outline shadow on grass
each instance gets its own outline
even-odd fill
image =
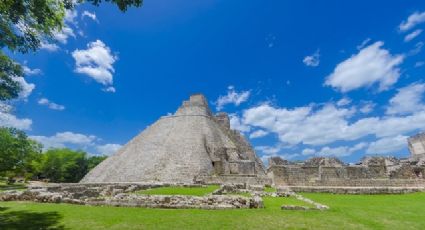
[[[0,230],[13,230],[18,229],[33,230],[37,229],[38,230],[42,229],[53,230],[58,230],[65,229],[64,226],[59,224],[59,222],[62,217],[56,212],[39,212],[17,211],[6,211],[10,208],[0,207]]]

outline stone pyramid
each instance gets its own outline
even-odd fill
[[[189,100],[184,102],[174,115],[162,117],[134,138],[117,152],[109,157],[91,171],[82,179],[81,183],[118,183],[141,182],[190,183],[199,182],[213,178],[217,180],[229,180],[229,178],[252,178],[265,176],[264,168],[262,163],[250,145],[240,133],[230,129],[229,117],[224,112],[214,116],[211,112],[204,96],[200,94],[191,95]]]

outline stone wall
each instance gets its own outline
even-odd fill
[[[425,184],[425,167],[412,167],[407,165],[399,168],[397,171],[389,175],[384,167],[378,166],[371,166],[367,167],[363,166],[341,166],[337,167],[325,166],[311,166],[289,165],[274,165],[268,168],[268,174],[275,185],[290,185],[313,186],[415,186]]]

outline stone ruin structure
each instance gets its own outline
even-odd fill
[[[296,191],[307,191],[298,187],[383,187],[387,188],[396,187],[404,188],[409,187],[421,187],[425,186],[425,164],[411,158],[407,159],[399,159],[392,157],[365,157],[358,163],[354,165],[348,165],[336,158],[320,157],[315,157],[301,163],[293,163],[275,157],[269,159],[269,167],[267,171],[268,175],[273,180],[273,184],[277,186],[287,186],[295,188]],[[383,191],[376,190],[376,194]],[[306,190],[311,191],[311,189]]]
[[[182,104],[175,114],[162,117],[156,122],[150,126],[115,153],[92,170],[82,179],[80,183],[124,183],[153,182],[176,183],[228,183],[270,184],[271,180],[266,175],[262,162],[256,155],[252,147],[239,132],[231,129],[229,118],[226,113],[212,114],[205,97],[200,94],[195,94]]]
[[[414,161],[421,161],[424,163],[425,163],[424,158],[425,160],[425,133],[419,133],[419,134],[412,136],[408,138],[408,147],[411,154],[411,160]]]

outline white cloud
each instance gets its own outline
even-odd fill
[[[425,110],[425,106],[422,101],[423,95],[425,91],[425,83],[414,83],[410,85],[399,89],[398,88],[398,93],[394,97],[390,99],[390,104],[387,109],[386,113],[391,115],[396,114],[410,114],[416,112]]]
[[[83,18],[86,17],[90,18],[94,21],[98,22],[96,15],[94,12],[84,11],[83,10],[82,16]]]
[[[259,128],[278,136],[280,143],[292,146],[299,144],[317,146],[329,144],[339,141],[353,141],[367,137],[374,137],[378,138],[389,137],[399,135],[405,135],[415,131],[425,130],[425,109],[417,110],[409,115],[405,115],[374,117],[362,117],[354,116],[368,111],[358,111],[357,106],[353,106],[349,108],[341,107],[329,103],[322,106],[317,106],[311,105],[303,107],[298,107],[291,109],[274,107],[268,104],[264,104],[247,109],[243,113],[242,118],[234,118],[239,121],[238,125],[243,126],[246,130],[254,128]]]
[[[422,29],[418,29],[414,31],[413,32],[408,34],[404,37],[404,41],[407,42],[408,42],[412,40],[418,36],[422,33]]]
[[[117,144],[107,144],[103,145],[100,145],[96,147],[97,150],[100,154],[105,155],[109,155],[113,154],[119,150],[122,146],[123,145]]]
[[[65,109],[65,106],[57,104],[48,100],[47,98],[42,98],[38,100],[38,104],[47,106],[49,108],[53,110],[57,110],[61,111]]]
[[[367,114],[373,111],[373,110],[376,105],[375,103],[368,101],[369,102],[364,102],[359,109],[360,112],[364,114]]]
[[[250,140],[251,139],[253,139],[263,137],[267,135],[269,133],[263,130],[257,130],[253,132],[249,135]]]
[[[316,50],[316,52],[311,55],[307,56],[303,59],[303,62],[306,66],[315,67],[319,66],[320,62],[320,52],[319,50],[320,49]]]
[[[366,38],[368,39],[363,40],[363,42],[359,45],[356,47],[359,51],[360,50],[366,46],[371,40],[371,38]]]
[[[19,83],[22,89],[19,93],[19,99],[23,99],[23,100],[27,99],[27,98],[32,92],[35,88],[35,84],[29,83],[26,81],[24,77],[13,77],[13,80]]]
[[[87,135],[76,133],[71,132],[67,131],[69,132],[63,132],[57,133],[53,136],[48,137],[46,136],[30,136],[30,138],[42,143],[45,149],[54,148],[62,148],[66,146],[66,144],[72,144],[76,145],[81,146],[93,145],[95,140],[97,139],[97,137],[93,135]]]
[[[255,147],[255,150],[259,151],[265,154],[266,155],[275,155],[279,153],[282,149],[280,146],[259,146]]]
[[[65,19],[64,17],[65,22],[75,24],[76,22],[76,20],[75,20],[78,15],[78,11],[74,9],[75,10],[66,10],[65,13]]]
[[[308,148],[303,150],[302,153],[304,155],[328,156],[342,157],[351,155],[353,153],[366,148],[368,144],[364,142],[361,142],[351,147],[349,146],[342,146],[333,148],[327,146],[323,147],[318,151],[313,150],[315,149]]]
[[[230,125],[231,129],[240,131],[241,132],[248,132],[250,131],[250,127],[247,125],[242,124],[240,118],[234,114],[229,114],[230,121]]]
[[[227,95],[221,96],[219,96],[219,97],[215,103],[216,104],[216,108],[217,110],[221,110],[225,105],[230,104],[235,104],[233,105],[238,106],[242,103],[248,100],[248,99],[250,95],[250,91],[243,91],[239,92],[235,91],[234,87],[233,86],[229,86],[228,88]]]
[[[344,106],[349,105],[352,101],[350,98],[344,97],[338,101],[337,100],[337,104],[336,102],[337,106],[341,107]]]
[[[371,154],[391,154],[404,148],[407,148],[407,136],[399,135],[396,136],[383,138],[371,143],[366,151],[366,153]]]
[[[12,127],[23,130],[29,130],[31,129],[32,121],[31,119],[25,118],[18,118],[14,115],[4,111],[0,111],[0,126],[5,127]]]
[[[67,41],[69,37],[73,37],[75,38],[76,36],[72,28],[65,24],[62,29],[63,30],[55,32],[54,37],[54,39],[58,41],[63,44],[67,44]]]
[[[115,93],[116,91],[115,87],[110,86],[108,87],[107,87],[103,89],[101,89],[105,92]]]
[[[30,136],[30,138],[34,140],[43,144],[44,151],[50,148],[57,148],[74,147],[79,149],[83,149],[86,151],[92,150],[98,154],[104,155],[108,155],[112,154],[122,147],[121,145],[108,143],[106,144],[100,144],[98,143],[101,139],[93,135],[88,135],[77,133],[66,131],[68,132],[59,132],[52,136]]]
[[[369,87],[377,83],[379,84],[379,92],[387,89],[397,81],[400,75],[400,70],[398,67],[402,62],[404,58],[402,55],[391,55],[388,50],[381,48],[384,43],[379,41],[360,50],[359,53],[352,56],[346,60],[338,64],[334,70],[333,73],[328,76],[325,82],[325,85],[331,86],[342,92],[346,92],[363,87]]]
[[[41,42],[40,49],[47,50],[49,52],[54,52],[58,50],[59,48],[59,46],[58,45],[45,42]]]
[[[96,40],[95,42],[91,42],[87,44],[87,50],[76,50],[71,53],[76,62],[76,67],[75,71],[78,73],[85,74],[92,78],[96,81],[106,86],[113,84],[113,75],[114,71],[113,65],[117,58],[117,57],[113,55],[109,47],[105,45],[102,41]]]
[[[34,75],[38,75],[42,74],[42,71],[39,69],[38,68],[32,69],[25,65],[22,65],[23,71],[25,75],[30,76]]]
[[[425,12],[416,12],[412,14],[411,14],[406,21],[403,21],[399,26],[399,30],[403,32],[409,30],[417,25],[422,23],[425,22]]]

